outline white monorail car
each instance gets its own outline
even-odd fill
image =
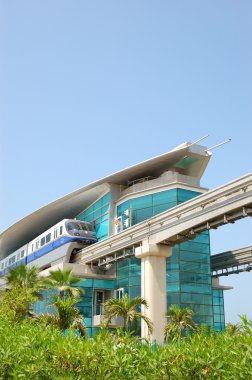
[[[29,266],[36,266],[43,269],[59,262],[69,262],[72,253],[76,252],[86,246],[97,242],[94,226],[90,223],[77,220],[64,219],[31,241],[0,261],[0,277],[6,274],[10,268],[14,268],[22,263],[24,263]]]

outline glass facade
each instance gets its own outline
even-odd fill
[[[128,259],[117,262],[116,267],[116,285],[117,293],[117,297],[120,298],[124,294],[128,294],[130,298],[135,298],[133,297],[141,296],[141,259],[135,258],[137,257],[133,257]],[[142,334],[141,333],[141,324],[139,320],[138,329],[138,335]],[[123,291],[119,290],[123,289]]]
[[[111,280],[90,279],[86,279],[78,282],[78,287],[80,287],[84,290],[84,294],[81,295],[81,301],[77,305],[79,309],[81,314],[84,316],[85,324],[87,328],[88,333],[90,337],[93,337],[96,332],[99,331],[99,327],[92,327],[92,317],[94,314],[93,310],[95,301],[94,297],[94,293],[95,289],[112,290],[115,288],[115,281]]]
[[[224,303],[223,290],[221,289],[213,289],[213,308],[214,326],[215,330],[219,331],[224,330],[225,326],[225,320],[224,307]]]
[[[189,307],[194,311],[195,315],[194,319],[197,324],[206,324],[213,327],[213,312],[212,289],[210,263],[210,241],[208,232],[204,232],[194,239],[178,245],[174,247],[172,256],[167,258],[166,270],[167,282],[167,305],[175,304],[181,307]],[[122,217],[122,225],[124,230],[128,226],[134,225],[147,219],[157,214],[193,198],[201,193],[185,189],[177,188],[140,197],[134,198],[120,204],[117,208],[117,217]],[[134,259],[134,265],[130,259],[117,263],[117,287],[124,288],[127,293],[132,297],[141,294],[140,285],[141,274],[140,259]],[[133,276],[131,272],[131,266],[139,267]],[[127,218],[129,220],[126,224]]]
[[[128,259],[117,262],[116,285],[116,289],[124,288],[124,293],[128,294],[131,299],[137,296],[141,296],[141,259],[137,259],[136,256]]]
[[[98,240],[102,240],[108,237],[109,233],[109,215],[110,197],[110,193],[107,193],[82,212],[76,217],[76,219],[84,221],[86,221],[94,223],[95,228],[96,232],[96,236]]]
[[[127,225],[131,226],[141,222],[151,217],[169,209],[194,197],[201,193],[189,190],[179,189],[179,188],[160,192],[152,194],[131,199],[118,205],[117,210],[117,217],[122,217],[122,224],[124,230]],[[128,215],[125,214],[126,210],[128,210]],[[129,219],[128,223],[125,222]]]
[[[206,324],[213,327],[212,289],[211,282],[210,257],[210,248],[208,231],[199,235],[195,239],[180,244],[174,247],[172,256],[167,258],[166,264],[167,288],[167,305],[175,304],[182,308],[189,307],[195,312],[194,321],[198,324]]]

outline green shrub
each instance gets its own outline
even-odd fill
[[[165,346],[157,346],[156,350],[147,342],[141,343],[140,339],[122,331],[112,334],[103,328],[101,332],[97,334],[93,340],[83,339],[70,331],[67,336],[63,336],[58,329],[42,325],[32,319],[28,319],[18,322],[1,317],[0,322],[0,379],[28,379],[41,380],[46,379],[109,380],[138,379],[136,380],[153,379],[161,380],[168,379],[186,380],[209,379],[247,379],[252,379],[252,338],[250,322],[244,321],[243,326],[239,334],[233,335],[226,333],[213,333],[209,334],[206,330],[180,339],[173,340]]]

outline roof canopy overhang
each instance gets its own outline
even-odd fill
[[[129,182],[148,176],[158,177],[164,172],[169,170],[200,179],[206,168],[211,155],[204,147],[196,144],[184,143],[171,151],[128,168],[83,187],[39,209],[11,226],[0,235],[0,258],[8,255],[12,252],[21,247],[49,228],[63,219],[68,218],[73,218],[77,215],[100,196],[109,190],[109,183],[127,186]]]

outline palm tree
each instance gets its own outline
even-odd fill
[[[26,289],[31,289],[33,295],[40,299],[41,297],[41,290],[45,288],[46,286],[44,278],[39,276],[39,272],[40,272],[39,268],[34,266],[29,268],[23,263],[16,268],[10,269],[6,277],[7,281],[7,289],[15,288]]]
[[[174,338],[177,334],[180,338],[181,337],[184,330],[189,329],[195,330],[197,329],[197,325],[193,322],[192,315],[193,317],[193,311],[189,308],[185,308],[181,309],[177,306],[175,305],[171,305],[166,315],[168,321],[164,331],[164,339],[165,343],[167,341],[169,337]]]
[[[79,297],[83,292],[83,290],[82,289],[74,286],[80,282],[80,278],[77,277],[72,274],[72,270],[71,269],[65,270],[58,269],[58,270],[50,272],[50,276],[49,277],[45,279],[45,282],[49,288],[52,288],[59,291],[59,296],[60,300],[64,299],[66,295],[75,298]]]
[[[143,298],[137,297],[130,299],[126,293],[121,299],[110,299],[105,303],[104,308],[105,313],[106,325],[110,323],[112,318],[119,316],[122,316],[124,320],[124,329],[128,332],[130,325],[135,333],[137,332],[137,324],[139,319],[144,320],[147,325],[149,333],[152,333],[153,329],[153,325],[150,319],[141,313],[138,309],[142,305],[148,308],[147,301]]]
[[[42,286],[43,280],[43,278],[39,277],[39,270],[38,268],[33,266],[34,267],[29,268],[23,263],[17,267],[9,270],[9,271],[6,277],[8,286],[10,287],[14,287],[18,286],[21,288],[36,288]]]
[[[51,271],[49,276],[44,280],[48,288],[55,290],[59,292],[58,294],[52,293],[53,303],[51,306],[54,306],[56,314],[45,314],[35,317],[39,321],[44,321],[47,325],[52,324],[63,332],[69,328],[73,328],[79,331],[82,336],[87,336],[87,331],[84,323],[84,319],[76,305],[80,301],[79,297],[84,291],[80,288],[75,286],[80,282],[80,278],[73,275],[71,269],[65,270],[58,269],[55,271]]]
[[[79,302],[79,299],[74,297],[71,298],[61,299],[55,296],[53,305],[56,310],[56,314],[45,314],[36,316],[36,320],[43,323],[43,322],[47,325],[53,325],[57,328],[62,332],[70,328],[77,330],[82,337],[87,337],[87,331],[86,327],[84,323],[84,319],[82,315],[81,316],[78,309],[75,305]]]
[[[35,303],[42,298],[41,290],[45,288],[44,279],[39,276],[39,269],[35,267],[28,268],[23,262],[21,265],[15,268],[10,269],[6,277],[7,281],[7,288],[2,292],[1,297],[1,303],[5,310],[6,314],[10,314],[13,318],[17,320],[21,320],[29,316],[33,316],[33,312],[31,310],[31,306]]]

